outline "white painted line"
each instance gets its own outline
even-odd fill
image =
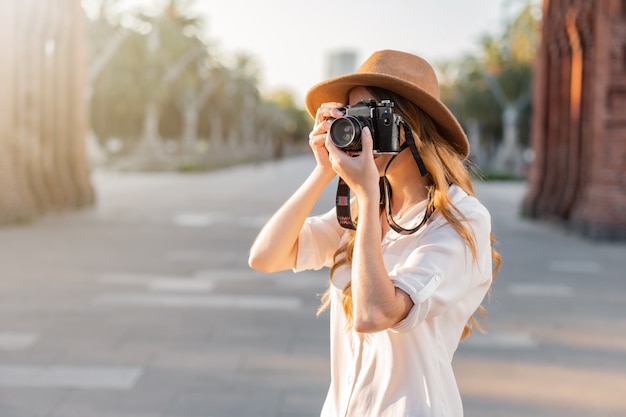
[[[143,285],[141,286],[149,285],[155,281],[165,279],[189,279],[189,277],[180,277],[159,275],[143,274],[125,273],[109,273],[101,275],[100,282],[104,284],[119,285]]]
[[[197,270],[193,272],[193,277],[199,279],[213,281],[220,281],[224,282],[235,281],[244,281],[253,280],[255,281],[264,279],[269,280],[273,279],[278,274],[284,274],[282,273],[268,274],[257,271],[250,268],[228,269],[218,269],[214,268],[207,270]]]
[[[211,225],[217,222],[217,219],[215,215],[208,213],[179,213],[174,216],[174,223],[179,226],[184,227],[206,227]]]
[[[60,388],[93,389],[128,390],[132,389],[143,374],[142,368],[136,367],[94,366],[49,366],[11,365],[0,365],[0,386],[7,387],[32,388]]]
[[[153,291],[168,292],[166,291],[177,292],[209,292],[215,287],[215,283],[210,281],[187,277],[172,277],[149,275],[143,275],[127,273],[119,273],[117,274],[105,274],[99,279],[103,284],[110,285],[144,286]]]
[[[530,283],[521,283],[519,284],[511,284],[508,290],[510,294],[521,296],[541,296],[564,297],[571,297],[573,294],[573,290],[570,286],[554,284]]]
[[[160,279],[152,282],[149,285],[150,290],[161,292],[190,292],[194,293],[201,292],[209,292],[215,287],[215,283],[209,281],[205,281],[188,279]]]
[[[239,267],[238,268],[218,269],[217,268],[196,270],[192,274],[193,278],[212,280],[217,280],[225,282],[237,280],[237,281],[248,280],[293,280],[293,281],[314,279],[328,283],[328,279],[329,275],[328,270],[308,271],[304,271],[296,273],[290,270],[272,273],[264,273],[247,267],[243,268]]]
[[[601,272],[601,268],[599,264],[595,262],[591,261],[552,261],[549,266],[550,270],[555,272],[568,273],[593,274],[597,274]]]
[[[277,277],[272,279],[273,283],[279,287],[283,288],[302,289],[322,289],[328,286],[328,278],[324,277],[317,276],[298,277],[300,276],[293,276],[289,277]]]
[[[183,227],[207,227],[216,224],[230,224],[236,227],[261,228],[267,221],[269,217],[261,216],[252,217],[250,216],[245,217],[241,216],[236,216],[231,213],[217,212],[207,212],[205,213],[179,213],[175,215],[173,220],[174,224]]]
[[[118,305],[152,307],[181,308],[207,308],[230,309],[249,309],[272,310],[295,310],[300,308],[302,304],[301,300],[296,297],[249,296],[231,296],[227,295],[211,296],[155,295],[136,293],[127,293],[123,294],[112,294],[100,296],[94,300],[94,303],[104,305]]]
[[[474,332],[470,337],[462,342],[462,345],[476,347],[510,348],[535,348],[540,344],[528,333],[514,333],[516,332],[506,333],[482,334],[478,332]]]
[[[239,221],[239,225],[254,228],[260,229],[261,228],[266,224],[269,218],[269,217],[262,216],[258,216],[256,217],[248,217],[242,218],[240,222]]]
[[[180,261],[190,261],[205,260],[207,257],[207,253],[203,251],[179,250],[177,251],[171,251],[166,254],[166,259],[173,262]]]
[[[247,268],[248,269],[206,270],[198,270],[193,273],[194,278],[200,280],[214,283],[243,282],[267,282],[282,288],[303,289],[314,289],[318,290],[327,287],[329,280],[327,271],[307,271],[296,273],[289,271],[267,274]]]
[[[28,349],[32,346],[38,341],[39,337],[36,333],[0,333],[0,350],[7,351],[16,351]]]
[[[245,259],[245,255],[241,253],[225,250],[214,249],[210,251],[203,250],[187,251],[180,250],[167,252],[164,257],[169,261],[172,262],[206,261],[208,260],[233,261],[240,262]]]

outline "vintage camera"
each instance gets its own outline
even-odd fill
[[[399,127],[402,122],[401,117],[394,112],[394,103],[389,100],[383,100],[379,103],[372,99],[361,101],[354,105],[347,106],[345,116],[334,120],[329,129],[330,138],[336,146],[346,152],[357,152],[362,150],[361,141],[361,132],[365,126],[369,127],[373,137],[373,152],[379,154],[397,154],[400,150],[400,131]]]

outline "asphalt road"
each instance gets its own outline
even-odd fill
[[[275,164],[264,164],[198,174],[154,174],[94,173],[98,202],[95,208],[76,213],[59,213],[26,225],[0,227],[0,417],[304,417],[318,415],[329,383],[328,316],[315,317],[318,297],[327,284],[327,272],[261,274],[247,268],[247,251],[260,226],[305,177],[314,163],[310,157],[297,157]],[[626,417],[626,244],[590,242],[557,226],[520,219],[518,211],[525,189],[524,183],[477,183],[477,192],[491,212],[504,263],[488,303],[487,335],[474,335],[457,350],[455,366],[468,417]],[[334,203],[331,188],[314,211],[321,212]]]

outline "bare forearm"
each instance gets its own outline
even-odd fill
[[[323,190],[334,177],[334,173],[318,166],[312,172],[300,187],[278,210],[263,227],[252,246],[250,252],[249,263],[252,268],[267,272],[273,272],[292,268],[295,264],[297,252],[297,242],[300,231],[307,217],[311,211]]]
[[[359,223],[355,241],[352,284],[354,320],[354,329],[360,332],[374,332],[392,327],[403,318],[411,307],[412,303],[406,294],[397,289],[393,284],[386,270],[383,257],[381,243],[381,229],[377,201],[372,201],[369,207],[359,207]]]

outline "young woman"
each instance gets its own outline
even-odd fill
[[[433,68],[419,56],[385,49],[375,53],[354,73],[327,80],[313,87],[307,94],[306,105],[315,122],[309,140],[317,163],[311,174],[262,229],[252,247],[249,262],[251,267],[266,272],[330,268],[330,285],[322,300],[321,310],[329,307],[331,324],[331,383],[321,416],[390,417],[463,416],[463,409],[451,362],[459,341],[470,333],[474,315],[488,291],[500,260],[493,247],[490,214],[474,195],[470,174],[464,162],[469,152],[468,141],[457,120],[439,99],[439,88]],[[382,116],[372,115],[374,133],[363,123],[358,150],[346,151],[339,133],[329,134],[331,124],[364,103],[387,112],[391,106],[396,126],[390,137],[383,124],[376,124]],[[335,207],[324,215],[308,217],[321,192],[338,174],[343,187]],[[352,130],[348,129],[348,140],[354,137]]]

